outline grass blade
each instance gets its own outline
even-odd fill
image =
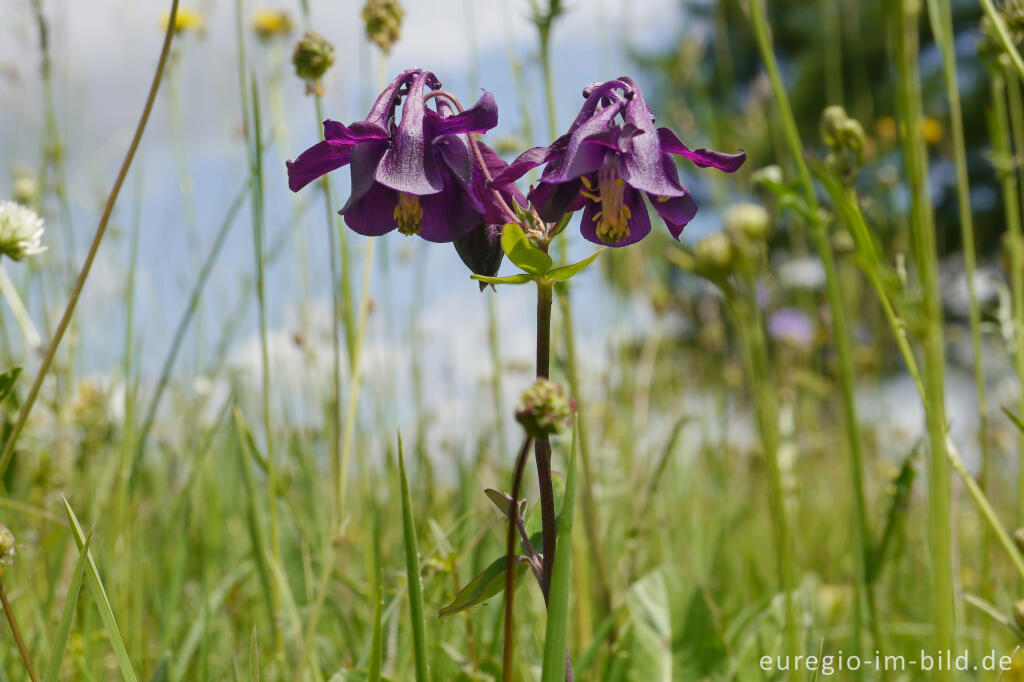
[[[250,649],[249,676],[250,682],[259,682],[260,676],[259,667],[258,634],[256,625],[254,624],[251,634],[250,641]]]
[[[112,645],[117,662],[124,680],[131,682],[138,682],[137,676],[132,666],[96,565],[90,550],[85,552],[87,559],[87,568],[86,573],[89,579],[89,585],[101,617],[107,635]],[[66,512],[76,544],[81,552],[84,548],[86,540],[79,522],[66,498],[62,498]]]
[[[90,533],[81,549],[72,574],[72,578],[64,605],[47,667],[44,674],[44,682],[56,682],[58,677],[69,637],[72,621],[79,597],[87,563],[87,559],[92,538],[92,534]]]
[[[419,565],[417,540],[406,472],[401,437],[399,433],[398,444],[398,452],[400,476],[400,490],[402,505],[404,545],[405,549],[409,599],[412,622],[413,641],[417,682],[424,682],[428,681],[423,603],[422,598],[422,585]]]
[[[569,594],[571,578],[571,534],[573,522],[576,479],[577,436],[578,429],[574,429],[570,460],[566,480],[566,488],[562,512],[560,516],[556,554],[549,597],[548,614],[543,657],[542,682],[562,682],[565,678],[567,659]]]

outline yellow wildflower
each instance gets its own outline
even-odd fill
[[[176,15],[174,29],[176,33],[180,34],[188,32],[194,32],[200,34],[204,33],[205,29],[205,17],[200,11],[193,9],[179,8]],[[161,25],[164,30],[167,29],[170,18],[170,12],[164,12],[161,16]]]
[[[255,11],[252,16],[252,27],[258,38],[265,41],[278,37],[286,36],[292,31],[293,25],[290,15],[285,10],[274,10],[262,8]]]

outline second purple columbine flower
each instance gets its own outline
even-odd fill
[[[650,219],[642,197],[646,194],[676,240],[698,209],[689,191],[680,183],[672,154],[684,156],[700,167],[714,167],[727,172],[735,172],[745,160],[745,153],[728,154],[702,149],[690,150],[669,128],[655,128],[653,116],[635,82],[627,76],[588,87],[584,92],[586,101],[568,132],[548,146],[527,150],[494,179],[492,184],[501,185],[517,179],[536,166],[546,164],[538,184],[527,196],[543,220],[557,222],[565,213],[584,208],[580,232],[591,242],[616,247],[632,244],[646,236],[651,230]]]
[[[440,89],[440,84],[434,74],[419,68],[404,71],[380,94],[365,120],[346,126],[330,119],[324,122],[324,140],[307,149],[294,161],[287,164],[290,190],[296,191],[327,173],[346,165],[351,165],[351,197],[340,211],[350,229],[367,236],[379,236],[396,229],[407,235],[417,235],[431,242],[451,242],[472,232],[484,218],[496,214],[491,193],[476,190],[481,184],[466,135],[483,132],[497,126],[497,108],[490,93],[485,92],[474,106],[457,114],[438,96],[437,111],[428,108],[425,88]],[[394,117],[400,103],[403,107],[397,124]]]

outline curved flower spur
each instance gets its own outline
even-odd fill
[[[471,137],[497,126],[497,108],[491,93],[485,92],[474,106],[463,111],[455,98],[442,90],[436,75],[422,69],[405,70],[380,94],[365,120],[346,125],[328,119],[324,123],[324,140],[304,151],[295,161],[287,163],[290,190],[297,191],[328,172],[351,164],[351,196],[340,211],[350,229],[367,236],[379,236],[396,229],[407,235],[417,235],[431,242],[452,242],[488,225],[487,220],[505,223],[505,208],[498,206],[496,194],[486,188],[484,175],[474,157],[498,171],[506,166],[494,152]],[[504,188],[502,194],[505,201],[512,200],[514,189]],[[429,100],[436,99],[436,111],[428,107]],[[395,117],[399,104],[402,112],[396,124]],[[516,199],[525,204],[521,194]]]
[[[696,214],[697,206],[687,189],[681,185],[672,154],[686,157],[699,167],[712,167],[733,173],[745,162],[746,153],[729,154],[703,149],[690,150],[669,128],[655,128],[653,115],[635,82],[627,77],[588,86],[584,91],[585,102],[569,131],[547,147],[535,147],[523,153],[492,181],[492,186],[503,186],[519,178],[532,168],[546,164],[539,182],[527,195],[542,220],[557,222],[564,214],[584,208],[580,232],[588,241],[618,248],[637,242],[651,232],[650,218],[642,200],[645,193],[673,236],[678,239],[684,227]]]

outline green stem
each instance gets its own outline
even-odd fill
[[[0,602],[11,629],[17,647],[28,675],[32,682],[38,682],[38,677],[32,663],[12,609],[2,582],[0,582]]]
[[[899,113],[906,133],[902,139],[905,167],[911,198],[911,232],[918,275],[923,296],[921,340],[924,362],[925,414],[930,450],[928,483],[929,491],[928,541],[932,568],[932,606],[935,631],[934,648],[940,651],[952,651],[955,644],[955,593],[953,569],[950,463],[947,456],[944,381],[945,364],[942,309],[939,294],[934,222],[927,182],[928,163],[922,128],[923,119],[918,58],[918,19],[921,5],[914,0],[890,0],[896,35],[895,43],[901,81],[897,99]],[[940,680],[953,680],[952,671],[939,671],[934,678]]]
[[[789,100],[780,73],[769,33],[763,0],[752,0],[751,13],[758,46],[768,74],[779,111],[785,139],[796,167],[808,207],[812,213],[812,234],[825,269],[827,291],[832,317],[833,332],[839,363],[839,382],[842,396],[850,471],[854,488],[855,520],[855,544],[857,555],[858,586],[865,599],[873,638],[877,649],[882,649],[881,631],[872,588],[867,579],[869,552],[867,506],[864,482],[862,449],[854,393],[854,371],[845,303],[826,222],[819,217],[820,210],[810,171],[803,157],[803,147]],[[860,636],[855,632],[858,647]]]
[[[26,397],[0,454],[0,479],[2,479],[13,456],[15,446],[38,396],[43,382],[53,362],[57,350],[70,324],[78,301],[107,228],[113,209],[146,127],[162,79],[174,33],[173,29],[178,7],[178,0],[172,0],[168,24],[158,62],[145,104],[134,134],[106,202],[84,262],[78,276],[63,314],[44,355],[40,368]]]
[[[1006,53],[1010,59],[1013,65],[1019,73],[1021,78],[1024,78],[1024,59],[1015,47],[1013,38],[1009,32],[1003,19],[1000,13],[991,0],[979,0],[986,14],[995,27],[999,39]]]
[[[1007,223],[1008,246],[1010,261],[1013,325],[1014,330],[1015,368],[1019,385],[1024,387],[1024,235],[1019,217],[1020,207],[1019,183],[1012,172],[1003,177],[1007,215],[1014,214],[1017,218]],[[1009,120],[1013,143],[1011,148],[1008,139],[1004,141],[1005,158],[1024,159],[1024,108],[1020,100],[1022,96],[1019,77],[1012,73],[1008,73],[1005,82],[1009,105]],[[1018,446],[1018,495],[1017,526],[1024,526],[1024,469],[1020,465],[1024,464],[1024,434],[1020,436]],[[1018,414],[1024,415],[1024,389],[1018,396]],[[1004,111],[1002,115],[1002,125],[1006,124]]]

